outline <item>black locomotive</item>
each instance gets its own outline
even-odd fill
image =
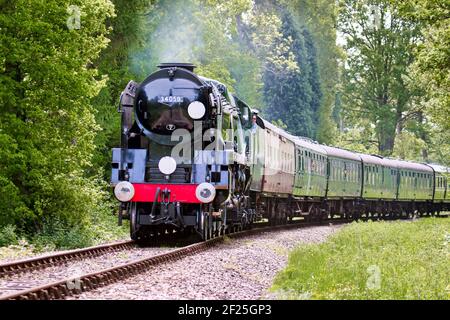
[[[138,239],[179,231],[189,232],[196,231],[204,239],[232,230],[246,227],[256,219],[255,210],[251,209],[246,190],[249,186],[250,173],[245,161],[249,151],[244,137],[253,126],[250,108],[242,102],[237,103],[224,85],[216,81],[198,76],[193,73],[194,66],[190,64],[161,64],[159,70],[148,77],[139,85],[131,81],[121,96],[122,128],[121,148],[113,149],[112,182],[115,186],[115,195],[121,203],[120,218],[128,216],[131,221],[131,238]]]

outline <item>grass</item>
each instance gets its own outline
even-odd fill
[[[411,222],[400,221],[392,222],[354,222],[333,236],[328,241],[321,244],[302,246],[290,253],[288,267],[278,274],[271,290],[281,299],[446,299],[450,299],[450,218],[426,218]]]

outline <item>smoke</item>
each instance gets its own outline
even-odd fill
[[[130,57],[130,67],[133,72],[138,75],[147,75],[154,71],[156,67],[159,63],[170,62],[194,62],[199,61],[203,45],[203,37],[204,23],[201,18],[201,10],[194,0],[164,0],[154,7],[150,15],[144,18],[145,27],[142,28],[143,34],[139,36],[145,43],[144,47],[139,50],[133,50],[129,53]]]

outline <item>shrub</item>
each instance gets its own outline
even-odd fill
[[[0,229],[0,246],[5,246],[15,244],[19,243],[18,242],[18,238],[16,234],[16,227],[12,225],[7,225]]]

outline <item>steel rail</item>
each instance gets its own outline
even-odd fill
[[[51,266],[63,264],[70,261],[94,257],[107,253],[130,248],[134,246],[136,242],[129,240],[115,243],[99,245],[85,248],[61,252],[15,261],[0,264],[0,277],[31,271],[44,268]]]

